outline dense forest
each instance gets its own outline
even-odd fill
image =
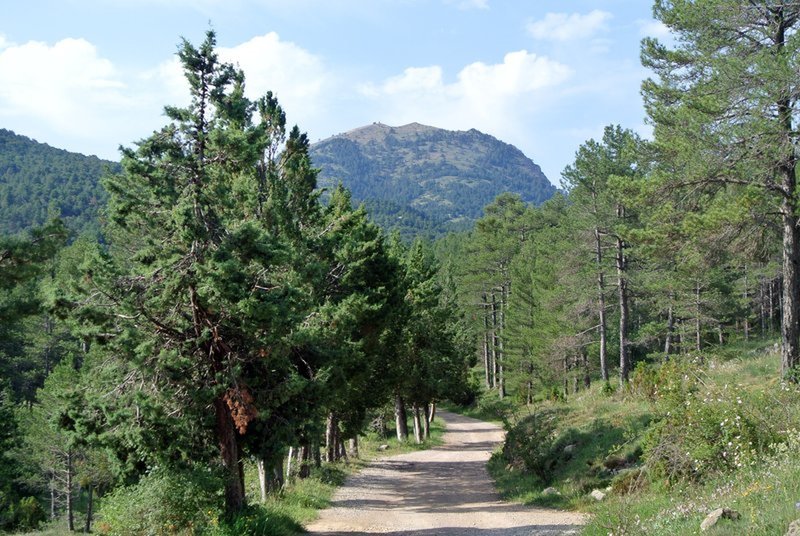
[[[271,92],[254,102],[244,97],[244,72],[217,60],[213,31],[198,48],[185,40],[178,53],[193,96],[189,107],[167,107],[168,125],[123,151],[122,164],[105,179],[108,201],[100,240],[86,233],[76,240],[57,218],[0,241],[0,453],[0,528],[34,528],[49,517],[62,519],[73,531],[79,522],[110,534],[173,533],[180,524],[207,534],[262,534],[270,522],[248,497],[246,476],[257,474],[261,500],[353,453],[368,428],[393,429],[401,440],[425,441],[437,403],[447,400],[500,416],[509,430],[506,446],[495,458],[498,482],[524,474],[530,486],[564,485],[578,500],[565,504],[558,490],[537,496],[540,504],[585,507],[588,489],[572,478],[556,481],[565,464],[575,463],[620,500],[599,509],[588,534],[687,533],[667,527],[658,510],[711,485],[710,498],[770,496],[781,512],[753,534],[772,534],[794,511],[798,469],[796,450],[800,444],[800,240],[797,202],[800,6],[777,1],[655,1],[654,13],[677,37],[671,47],[649,37],[642,42],[642,59],[653,75],[642,84],[646,110],[654,131],[651,141],[620,125],[607,125],[601,138],[584,142],[562,174],[562,191],[539,206],[512,192],[495,196],[471,228],[430,241],[385,234],[341,185],[321,200],[309,139],[297,127],[289,128],[282,108]],[[590,429],[568,420],[570,400],[580,400]],[[600,466],[580,455],[608,442]],[[701,509],[693,503],[674,517],[688,520]],[[401,214],[403,204],[384,202],[386,214]]]
[[[100,182],[101,176],[107,171],[118,171],[118,164],[50,147],[0,128],[0,234],[13,234],[32,227],[44,225],[49,219],[60,218],[70,230],[81,232],[85,231],[97,233],[98,229],[99,210],[106,204],[107,196]]]

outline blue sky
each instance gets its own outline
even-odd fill
[[[216,31],[222,58],[239,64],[246,71],[248,93],[254,98],[272,89],[286,110],[289,122],[300,126],[315,141],[375,121],[395,126],[415,122],[456,130],[475,128],[515,145],[540,165],[552,182],[559,184],[561,170],[572,161],[579,144],[602,135],[603,126],[614,122],[648,135],[638,87],[647,74],[639,62],[639,42],[645,34],[666,38],[665,28],[651,19],[651,2],[645,0],[28,0],[5,3],[0,21],[0,126],[60,148],[117,160],[119,145],[130,145],[164,124],[163,105],[183,105],[187,99],[175,53],[181,36],[199,44],[209,27]]]

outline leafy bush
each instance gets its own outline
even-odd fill
[[[15,510],[14,515],[17,526],[22,529],[29,530],[34,530],[38,529],[40,524],[46,520],[47,516],[40,502],[35,497],[27,497],[20,500]]]
[[[549,482],[552,471],[551,455],[554,447],[556,424],[556,420],[554,414],[542,412],[526,417],[508,431],[502,453],[507,464],[514,468],[523,470],[538,477],[544,482]]]
[[[222,503],[220,480],[208,472],[201,470],[179,472],[159,468],[143,478],[136,485],[118,489],[104,498],[98,517],[97,530],[101,533],[120,536],[184,534],[199,534],[217,525],[221,513],[218,506]]]
[[[651,428],[645,438],[644,446],[647,465],[655,474],[672,482],[680,480],[698,480],[714,473],[729,471],[753,462],[757,456],[765,452],[769,445],[780,440],[774,416],[774,402],[764,399],[759,399],[739,386],[704,386],[702,369],[692,364],[671,362],[662,366],[652,378],[655,382],[654,395],[662,419]]]
[[[304,532],[301,526],[287,514],[259,506],[251,506],[246,508],[231,521],[222,523],[217,527],[207,533],[211,536],[291,536]]]

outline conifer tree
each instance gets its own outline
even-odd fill
[[[732,0],[656,0],[653,14],[676,35],[675,46],[669,47],[652,38],[643,41],[642,56],[644,65],[654,70],[657,78],[644,82],[643,89],[647,111],[655,127],[655,139],[661,161],[669,161],[673,172],[655,176],[665,189],[689,189],[697,195],[736,194],[750,198],[757,193],[769,207],[767,213],[777,213],[782,233],[783,278],[782,355],[782,374],[787,377],[800,361],[800,237],[798,230],[797,159],[798,131],[796,123],[799,103],[797,85],[800,8],[797,4],[770,0],[743,2]]]

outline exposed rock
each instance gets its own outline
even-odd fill
[[[800,519],[794,521],[790,524],[786,533],[785,536],[800,536]]]
[[[718,508],[710,513],[701,524],[700,529],[703,531],[707,530],[717,524],[719,520],[725,518],[733,520],[737,520],[740,518],[740,514],[733,510],[726,508]]]
[[[560,495],[560,493],[556,488],[552,487],[547,487],[549,488],[544,489],[542,493],[545,496]]]
[[[383,444],[379,446],[378,445],[378,450],[381,451],[385,451],[389,449],[389,445],[387,444]]]
[[[600,501],[604,500],[606,496],[605,492],[598,489],[594,489],[590,494],[591,497],[598,501]]]
[[[571,444],[564,447],[564,453],[567,454],[572,454],[575,450],[576,448],[576,444]]]

